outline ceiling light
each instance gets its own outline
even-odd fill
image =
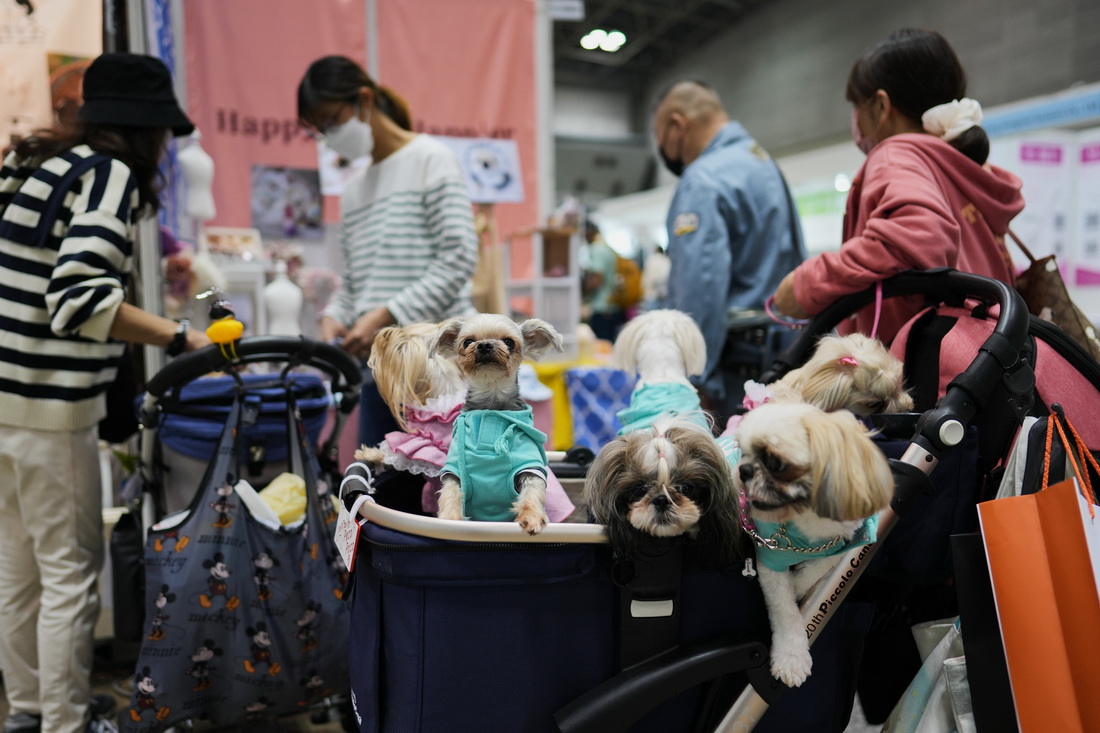
[[[614,52],[618,50],[622,47],[626,40],[625,34],[618,30],[609,32],[599,45],[601,49],[607,52]]]
[[[580,45],[587,50],[596,50],[607,37],[607,32],[601,29],[595,29],[591,31],[580,40]]]

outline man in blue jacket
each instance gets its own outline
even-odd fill
[[[758,376],[777,346],[781,333],[762,317],[765,299],[777,290],[780,280],[806,258],[802,232],[790,193],[775,160],[735,121],[731,121],[714,90],[700,81],[679,81],[669,86],[658,98],[653,114],[653,127],[660,154],[668,170],[680,178],[667,218],[671,266],[667,306],[690,314],[702,330],[707,345],[707,367],[698,384],[704,396],[704,404],[725,420],[742,402],[744,381]]]

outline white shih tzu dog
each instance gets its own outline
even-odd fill
[[[743,527],[757,544],[757,566],[772,629],[771,674],[788,685],[799,686],[810,674],[812,663],[806,632],[798,603],[837,562],[841,553],[854,546],[876,541],[877,514],[891,502],[894,481],[887,461],[862,424],[849,411],[825,412],[812,405],[796,402],[770,402],[747,412],[737,428],[737,438],[742,454],[735,476],[748,507]]]
[[[519,324],[504,315],[481,314],[469,318],[451,319],[441,324],[434,338],[431,351],[453,360],[468,386],[465,403],[455,422],[451,444],[441,476],[438,517],[445,519],[471,519],[485,521],[516,521],[529,535],[541,532],[548,522],[545,506],[547,482],[546,436],[534,427],[531,408],[520,396],[518,376],[521,363],[528,358],[537,359],[551,348],[562,350],[562,337],[550,324],[538,319],[528,319]]]

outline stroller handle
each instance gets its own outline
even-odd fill
[[[961,303],[971,297],[999,305],[999,312],[993,332],[979,348],[975,358],[964,371],[953,379],[946,392],[934,408],[922,414],[912,441],[937,457],[960,442],[972,418],[981,411],[1005,376],[1024,366],[1019,356],[1027,337],[1030,315],[1022,298],[1014,288],[995,279],[944,268],[902,272],[882,282],[882,297],[922,294],[932,303]],[[820,338],[848,316],[875,300],[875,288],[870,288],[839,299],[813,318],[790,346],[777,356],[770,369],[761,376],[760,381],[768,383],[781,377],[794,366],[804,363]]]
[[[281,337],[263,336],[245,338],[236,343],[236,360],[226,357],[217,345],[211,345],[175,358],[146,383],[146,395],[154,402],[160,399],[170,388],[187,383],[210,372],[224,371],[236,365],[263,362],[288,362],[288,366],[309,365],[327,372],[333,380],[332,392],[340,394],[339,407],[346,414],[357,404],[362,376],[360,365],[349,354],[338,346],[303,337]]]

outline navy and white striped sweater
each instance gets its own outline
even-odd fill
[[[32,238],[50,194],[74,161],[94,154],[88,146],[80,145],[34,168],[10,154],[0,169],[0,424],[52,431],[78,430],[97,424],[105,414],[104,390],[113,380],[124,345],[107,337],[123,298],[133,265],[133,225],[138,206],[137,184],[128,166],[114,159],[104,161],[81,176],[65,196],[60,213],[43,247],[36,246]]]

